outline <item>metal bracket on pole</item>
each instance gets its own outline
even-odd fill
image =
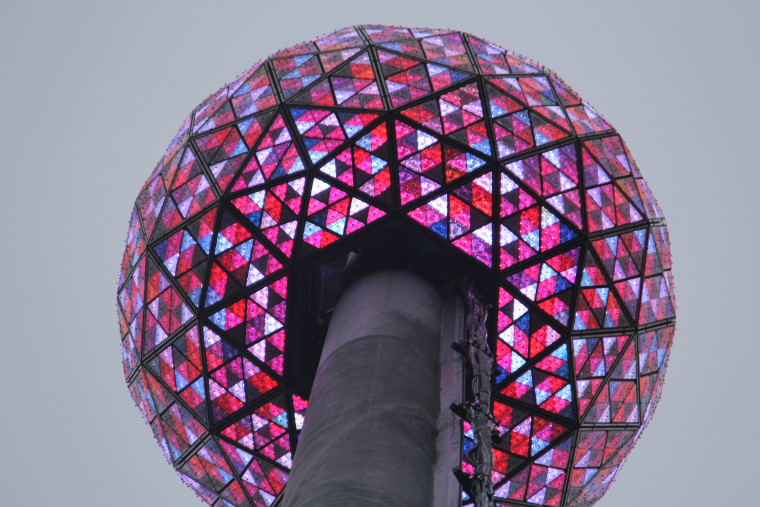
[[[491,477],[493,462],[493,454],[491,444],[493,425],[490,414],[491,396],[491,375],[493,364],[492,354],[488,345],[486,322],[488,310],[475,290],[468,284],[462,282],[461,287],[466,307],[465,342],[456,347],[467,359],[472,372],[472,399],[466,401],[463,407],[466,414],[465,419],[470,423],[475,437],[476,453],[475,473],[467,485],[475,507],[494,507]]]

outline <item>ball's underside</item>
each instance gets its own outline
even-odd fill
[[[660,395],[675,322],[668,236],[661,212],[617,131],[555,74],[536,63],[469,34],[454,31],[366,26],[347,28],[275,53],[206,99],[189,115],[138,196],[131,218],[117,294],[124,366],[130,391],[172,465],[206,502],[215,505],[271,505],[286,483],[308,401],[309,387],[299,372],[300,336],[297,298],[304,289],[293,274],[344,254],[377,234],[401,229],[455,258],[463,267],[493,284],[484,294],[493,306],[489,336],[496,358],[493,413],[500,437],[494,441],[493,484],[498,505],[578,506],[594,503],[604,493],[652,414]],[[463,422],[463,471],[471,473],[472,432]]]

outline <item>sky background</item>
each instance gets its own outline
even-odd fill
[[[678,326],[663,398],[656,415],[599,507],[677,506],[702,507],[756,505],[759,398],[754,372],[760,353],[760,335],[753,325],[758,305],[758,215],[756,194],[760,179],[756,153],[760,137],[757,89],[760,79],[758,9],[746,1],[484,1],[216,1],[43,2],[0,0],[0,262],[0,316],[3,322],[0,379],[0,506],[199,507],[203,505],[167,464],[123,383],[115,302],[116,285],[131,208],[136,195],[188,112],[209,94],[272,52],[348,25],[370,23],[451,28],[467,31],[541,62],[558,73],[616,127],[626,141],[666,215],[670,231],[678,307]]]

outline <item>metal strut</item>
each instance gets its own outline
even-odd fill
[[[490,415],[491,394],[491,375],[493,363],[492,355],[487,342],[487,334],[486,321],[488,310],[475,290],[463,282],[462,287],[467,311],[464,349],[473,372],[472,383],[473,400],[468,400],[465,404],[468,420],[475,436],[476,456],[475,472],[471,481],[471,490],[475,507],[494,507],[491,477],[493,458],[491,439],[493,427],[492,419]]]

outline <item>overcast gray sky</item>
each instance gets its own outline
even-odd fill
[[[202,505],[166,462],[124,387],[115,310],[115,288],[132,201],[187,113],[207,95],[271,52],[347,25],[373,23],[454,28],[470,32],[538,60],[557,72],[621,132],[665,212],[670,228],[679,311],[677,334],[662,402],[652,422],[599,507],[679,506],[706,507],[756,505],[758,393],[752,372],[760,355],[758,332],[751,326],[758,307],[758,162],[755,153],[758,143],[758,9],[740,1],[459,1],[384,0],[380,1],[198,1],[50,2],[0,1],[0,232],[0,316],[3,322],[0,379],[0,505],[9,506],[189,507]]]

